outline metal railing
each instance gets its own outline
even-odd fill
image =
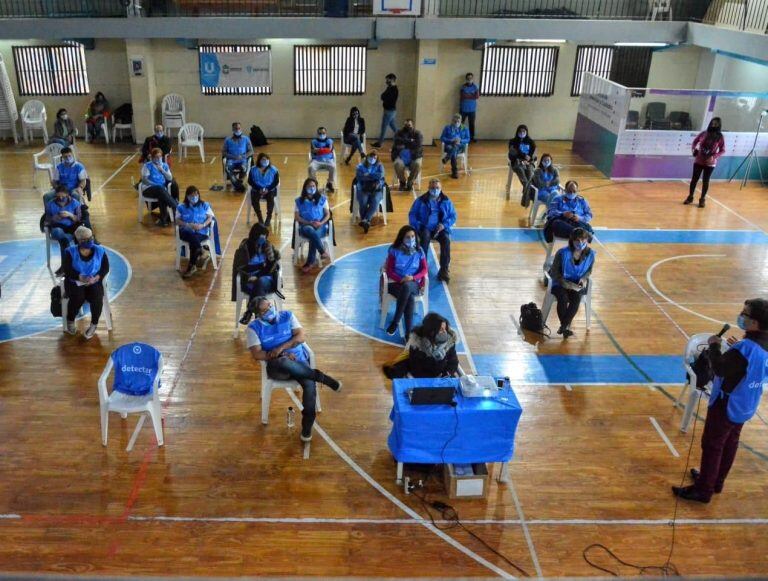
[[[768,33],[768,0],[713,0],[710,4],[703,22],[707,24],[744,31],[764,34]]]
[[[65,17],[70,18],[97,17],[106,18],[126,16],[126,5],[129,3],[118,0],[0,0],[0,18],[60,18]]]
[[[371,16],[373,0],[142,0],[142,14],[152,17],[163,16],[239,16],[262,17],[266,16],[279,17],[348,17]]]

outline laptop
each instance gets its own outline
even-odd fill
[[[454,398],[456,388],[448,386],[449,387],[416,387],[408,390],[408,395],[411,405],[455,405]]]

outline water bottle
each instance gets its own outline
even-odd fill
[[[290,431],[291,430],[295,427],[295,413],[293,407],[288,407],[287,412],[286,421],[287,419],[287,427]]]

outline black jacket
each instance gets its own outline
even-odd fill
[[[149,161],[151,150],[157,147],[161,149],[164,155],[171,153],[171,143],[169,138],[166,134],[159,140],[154,134],[146,138],[142,146],[140,162],[144,162]]]
[[[534,156],[536,148],[536,142],[526,135],[526,137],[522,139],[516,136],[508,142],[509,153],[508,154],[510,161],[520,160],[524,159],[526,154],[521,153],[519,150],[520,143],[527,143],[530,147],[528,154],[532,160]]]
[[[237,292],[237,274],[240,273],[242,282],[246,282],[248,276],[264,276],[271,275],[276,278],[280,259],[280,251],[267,241],[268,248],[265,248],[266,262],[258,267],[253,267],[249,268],[249,261],[255,250],[252,243],[247,238],[242,240],[233,257],[232,286],[231,300],[236,302]],[[275,280],[275,288],[277,288],[277,280]]]
[[[397,159],[401,150],[405,148],[411,149],[412,159],[417,159],[423,157],[423,136],[421,132],[415,129],[411,133],[404,128],[402,128],[395,133],[391,156],[392,162]]]
[[[348,117],[344,125],[343,134],[345,138],[349,135],[353,133],[354,125],[354,118]],[[358,135],[361,136],[366,133],[366,127],[364,118],[358,117],[357,121],[358,123]]]
[[[723,378],[722,390],[726,393],[731,393],[746,374],[748,363],[741,353],[734,349],[730,349],[724,353],[721,352],[721,348],[719,344],[709,345],[708,353],[714,374]],[[745,338],[750,339],[760,345],[763,349],[768,350],[768,331],[759,331],[755,332],[747,332]]]
[[[382,101],[383,109],[386,110],[396,110],[396,106],[399,94],[398,86],[394,85],[387,87],[380,97]]]

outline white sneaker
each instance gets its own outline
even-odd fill
[[[68,334],[72,335],[76,335],[77,333],[77,329],[74,322],[67,321],[65,331]]]
[[[91,323],[88,327],[84,333],[84,338],[88,339],[92,338],[95,334],[97,329],[97,327],[95,324]]]

